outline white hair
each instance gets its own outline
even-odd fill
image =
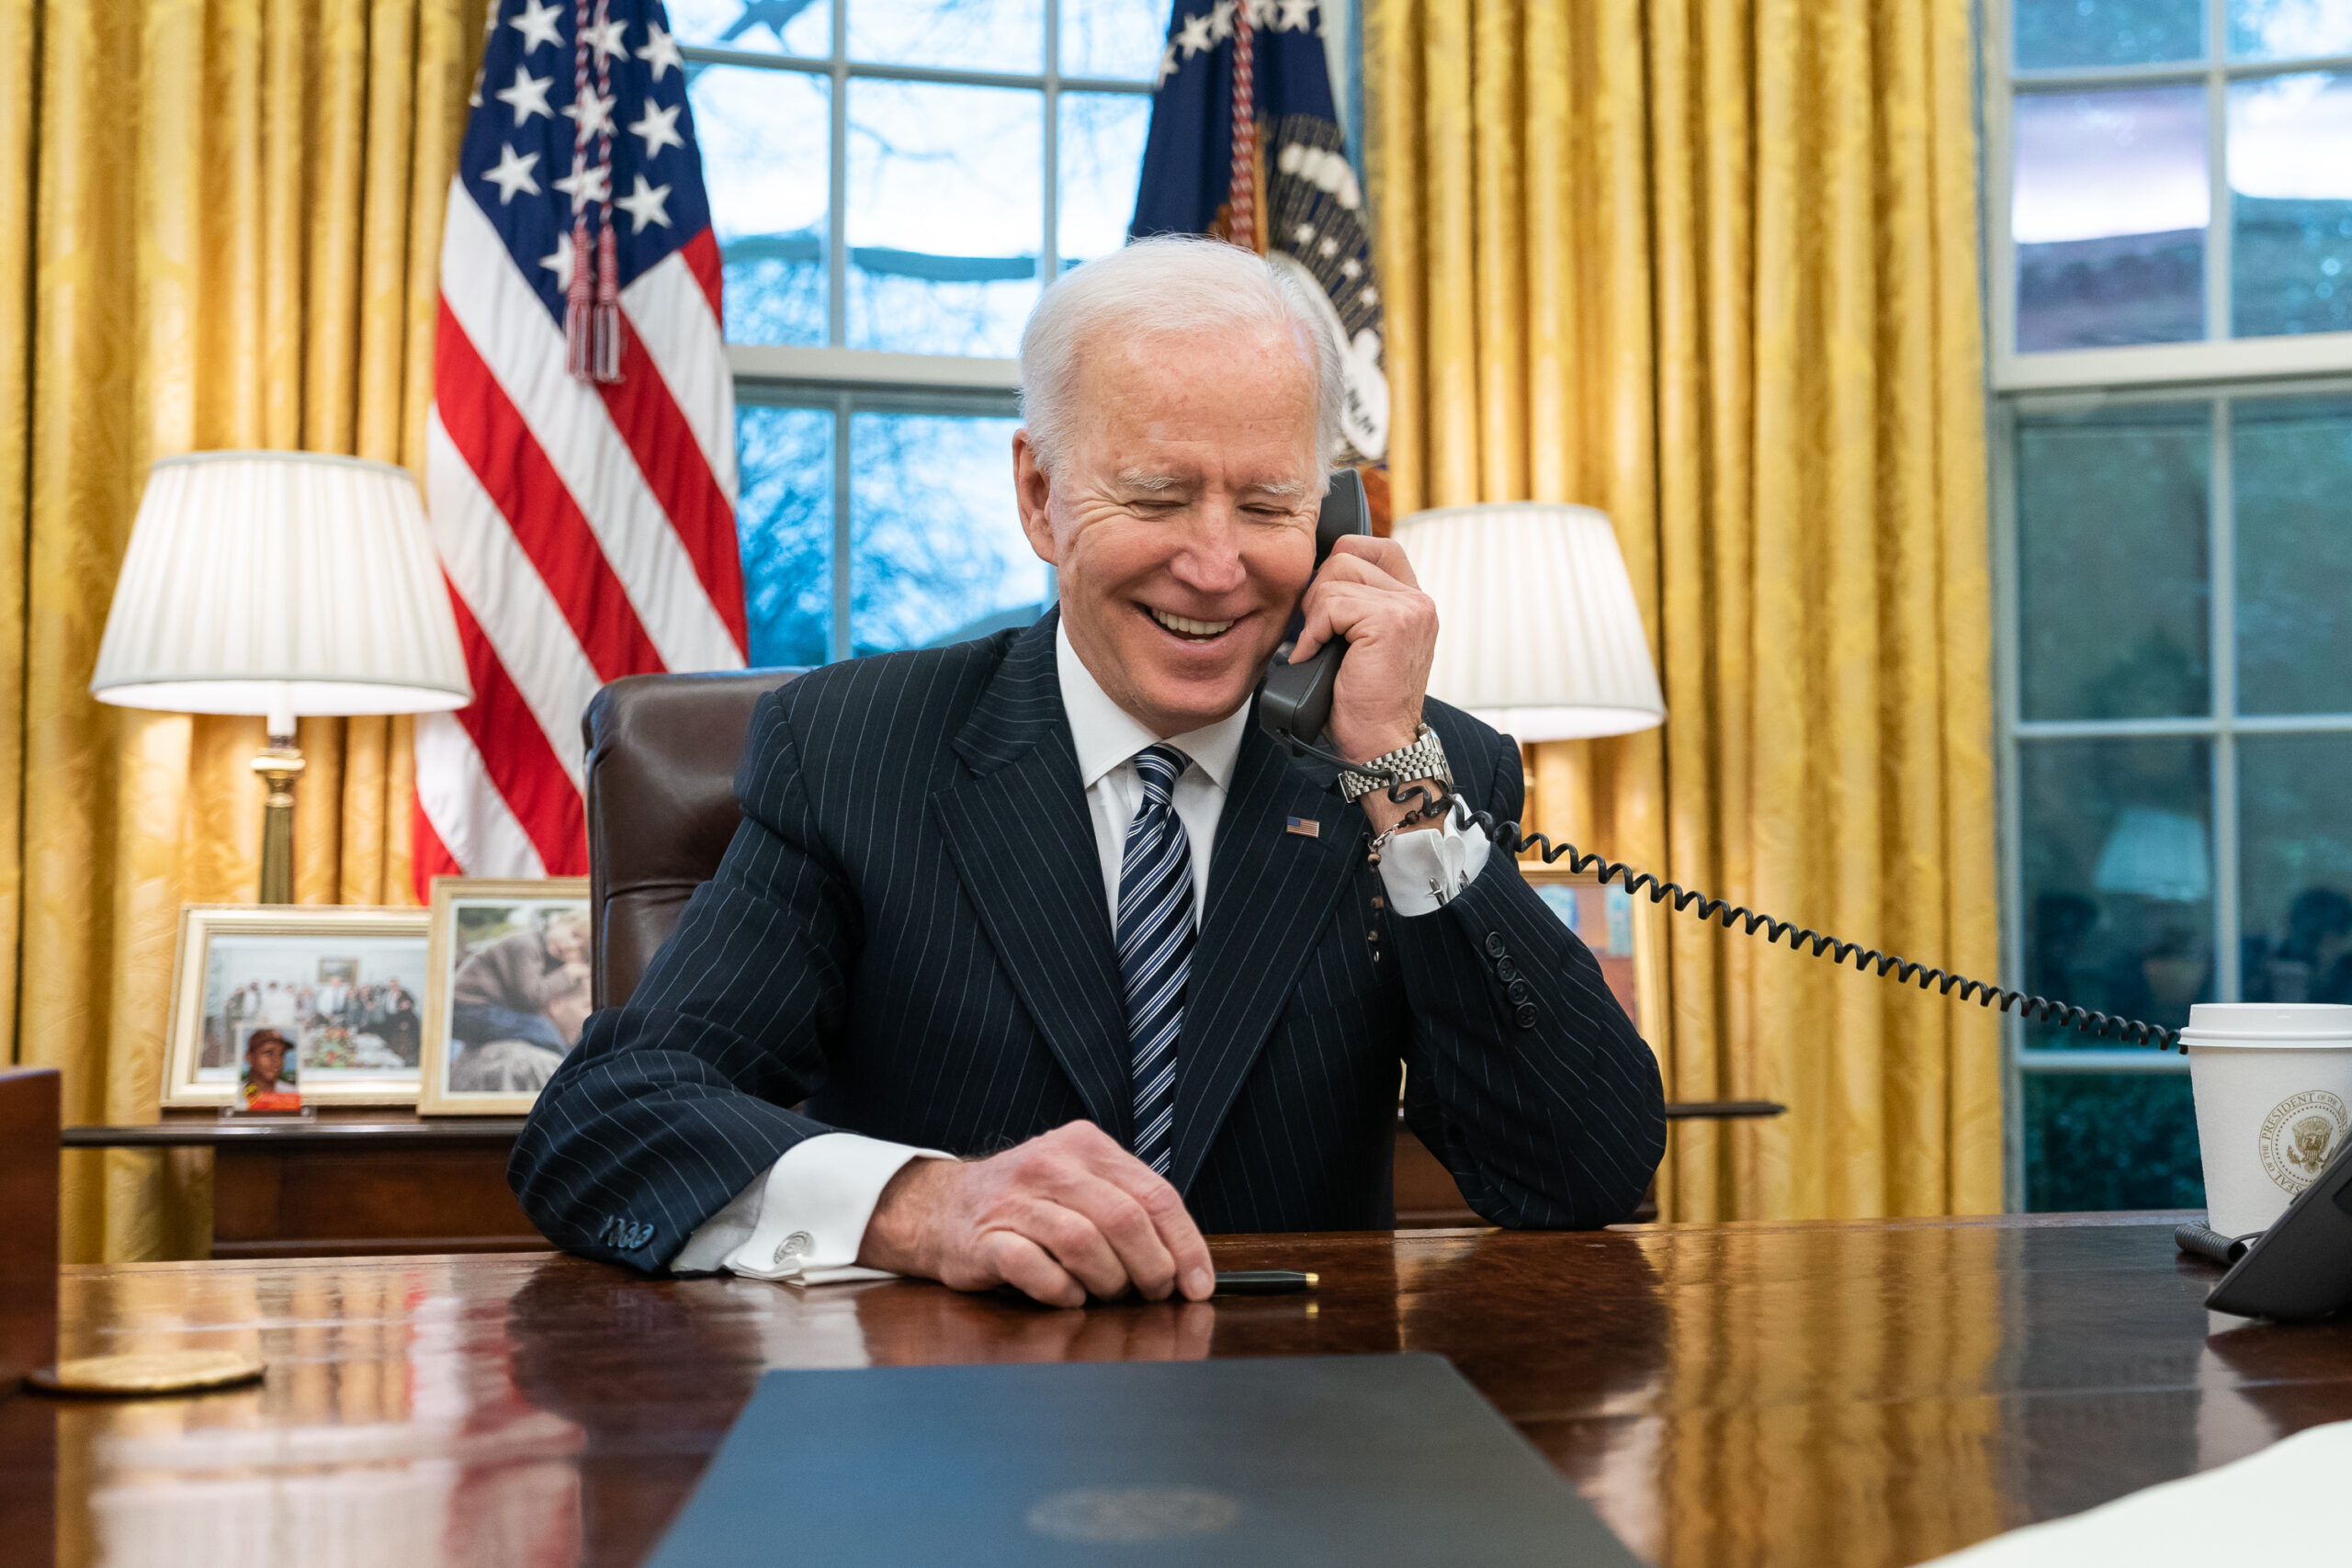
[[[1020,347],[1023,415],[1040,468],[1051,474],[1069,448],[1083,351],[1100,335],[1144,342],[1216,332],[1283,333],[1312,356],[1317,400],[1316,437],[1319,468],[1328,471],[1342,448],[1340,416],[1344,395],[1340,359],[1318,311],[1300,282],[1248,249],[1203,236],[1166,234],[1146,237],[1071,271],[1047,287],[1027,321]]]

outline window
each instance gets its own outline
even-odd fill
[[[1990,13],[1986,177],[1990,226],[2006,944],[2014,982],[2086,1007],[2178,1027],[2198,1000],[2352,1000],[2352,796],[2335,784],[2352,755],[2352,8],[2335,0],[2007,0]],[[2196,1134],[2182,1057],[2011,1022],[2011,1201],[2029,1210],[2200,1204]]]
[[[2014,45],[1997,63],[1990,138],[1996,213],[1994,282],[1996,378],[2012,388],[2352,368],[2352,6],[2336,0],[2007,0]]]
[[[791,665],[954,640],[1034,619],[1052,595],[1049,573],[1023,539],[1012,499],[1009,446],[1017,414],[1017,336],[1045,279],[1121,244],[1131,212],[1167,19],[1166,0],[673,0],[668,7],[684,59],[725,275],[725,325],[738,385],[742,537],[753,663]]]

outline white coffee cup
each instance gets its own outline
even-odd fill
[[[2206,1003],[2195,1005],[2181,1041],[2188,1049],[2211,1227],[2227,1236],[2266,1230],[2316,1176],[2352,1128],[2352,1006],[2327,1004]]]

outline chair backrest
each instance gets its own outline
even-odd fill
[[[582,721],[586,749],[586,807],[592,887],[594,1001],[598,1008],[626,1003],[651,957],[674,928],[694,888],[714,874],[741,818],[732,785],[758,698],[801,672],[796,670],[760,670],[728,673],[627,677],[601,689]]]
[[[61,1078],[55,1068],[0,1069],[0,1399],[15,1387],[26,1372],[52,1364],[56,1355],[59,1280]]]

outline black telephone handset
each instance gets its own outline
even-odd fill
[[[1260,692],[1258,716],[1261,727],[1296,755],[1319,745],[1329,720],[1339,668],[1348,648],[1344,640],[1334,636],[1308,660],[1294,664],[1288,660],[1303,626],[1295,623],[1275,652]],[[1340,538],[1349,534],[1368,535],[1371,531],[1368,505],[1360,474],[1351,468],[1334,471],[1320,508],[1316,534],[1316,565],[1318,570]]]
[[[2177,1031],[1995,986],[1773,919],[1564,843],[1555,845],[1543,833],[1522,833],[1520,823],[1498,820],[1432,781],[1407,781],[1366,764],[1363,771],[1389,780],[1389,798],[1413,807],[1423,819],[1451,813],[1463,831],[1476,830],[1514,858],[1536,852],[1547,865],[1565,859],[1571,872],[1621,884],[1628,891],[1710,920],[1799,949],[1943,994],[2109,1038],[2179,1050]],[[1276,651],[1259,693],[1259,725],[1291,752],[1339,767],[1355,766],[1332,753],[1324,741],[1337,675],[1348,645],[1336,636],[1307,660],[1293,665],[1288,658],[1304,624],[1296,620]],[[1351,468],[1333,472],[1317,520],[1316,565],[1319,569],[1340,536],[1372,532],[1362,477]]]
[[[2345,1140],[2317,1178],[2290,1202],[2281,1215],[2244,1251],[2205,1300],[2209,1309],[2242,1316],[2297,1321],[2328,1316],[2352,1306],[2352,1140]],[[2218,1238],[2227,1248],[2235,1238]]]

